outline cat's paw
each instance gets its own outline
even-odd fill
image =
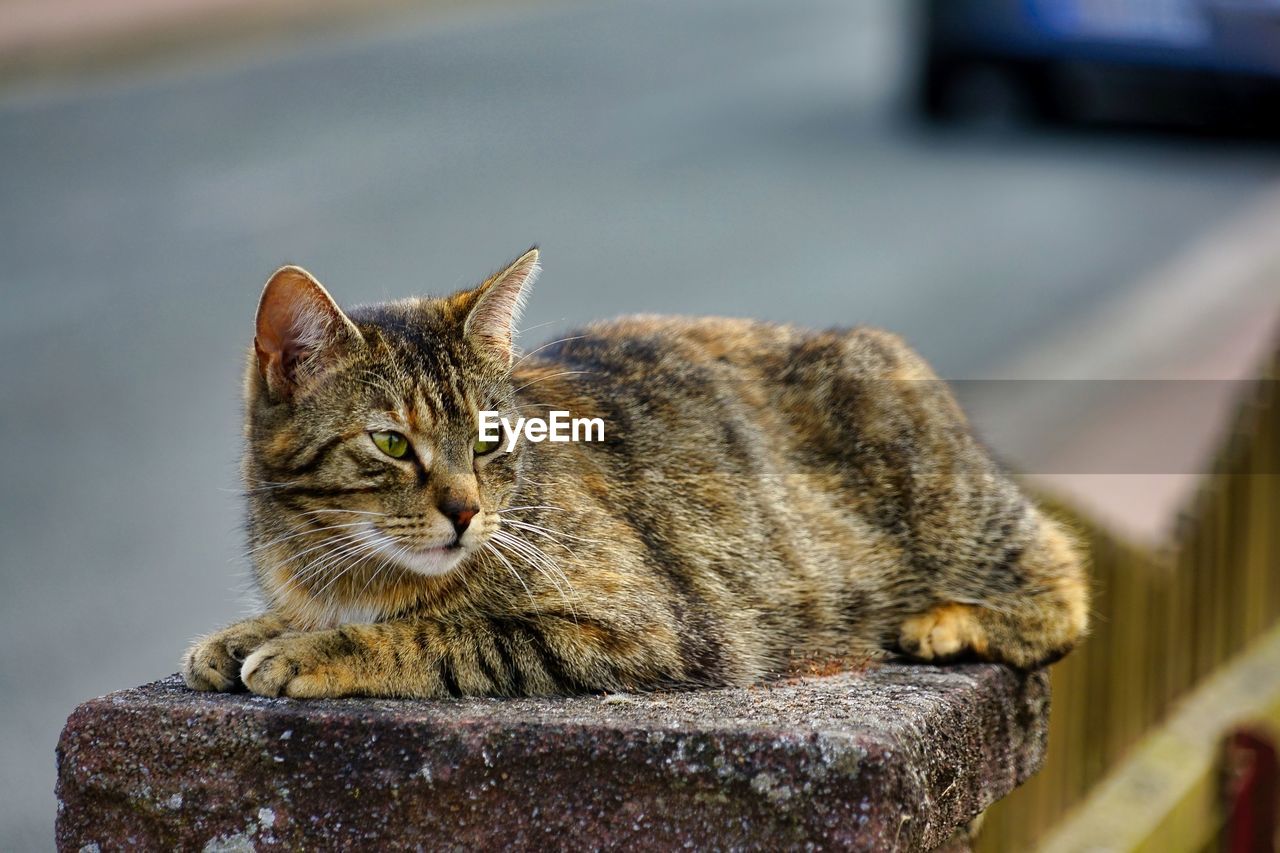
[[[285,628],[281,621],[267,617],[261,617],[240,622],[197,640],[184,655],[181,671],[185,682],[192,690],[224,692],[234,690],[241,686],[240,674],[243,662],[260,646]]]
[[[328,631],[285,636],[266,642],[246,659],[240,671],[241,680],[254,693],[269,697],[287,696],[294,698],[330,698],[351,694],[351,673],[339,654],[335,654],[335,644]]]
[[[240,661],[232,656],[220,634],[215,634],[197,640],[188,650],[183,658],[181,671],[185,682],[190,689],[201,691],[217,691],[224,692],[234,690],[239,682]]]
[[[951,603],[938,606],[923,614],[909,618],[902,624],[897,645],[908,655],[923,660],[948,659],[970,653],[985,656],[988,646],[987,635],[980,621],[980,609],[970,605]]]

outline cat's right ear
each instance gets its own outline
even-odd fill
[[[255,349],[259,371],[276,399],[289,399],[300,385],[321,369],[327,357],[341,347],[361,340],[360,332],[316,279],[299,266],[285,266],[275,272],[265,285],[258,307],[256,320]]]

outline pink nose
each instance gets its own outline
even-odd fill
[[[454,499],[450,499],[443,502],[438,509],[450,520],[458,537],[462,536],[469,526],[472,519],[478,511],[479,507],[469,502]]]

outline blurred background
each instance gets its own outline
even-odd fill
[[[528,347],[590,319],[631,312],[740,315],[819,326],[871,323],[899,331],[959,387],[989,443],[1032,481],[1099,525],[1097,536],[1161,554],[1233,429],[1265,436],[1238,415],[1271,351],[1280,301],[1280,151],[1277,147],[1280,6],[1264,0],[1022,0],[909,4],[893,0],[480,0],[377,0],[0,0],[0,745],[0,851],[53,847],[55,739],[78,701],[172,673],[189,639],[244,614],[249,606],[237,482],[241,375],[260,286],[284,262],[304,264],[345,304],[468,287],[536,242],[546,267],[525,319]],[[1158,693],[1102,757],[1041,800],[1040,824],[1006,831],[1041,834],[1211,669],[1253,635],[1240,634],[1238,645]],[[1274,537],[1251,558],[1261,574],[1239,593],[1271,602]],[[1273,527],[1277,502],[1254,505],[1253,530]],[[1253,618],[1257,634],[1274,620],[1265,608]]]

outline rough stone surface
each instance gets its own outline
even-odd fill
[[[191,693],[177,676],[84,703],[69,718],[58,745],[58,846],[62,850],[137,848],[219,851],[262,849],[682,848],[715,849],[780,848],[929,849],[947,842],[952,832],[1037,770],[1045,748],[1048,701],[1047,676],[976,664],[941,668],[884,664],[862,673],[805,678],[756,688],[546,700],[308,701]]]

